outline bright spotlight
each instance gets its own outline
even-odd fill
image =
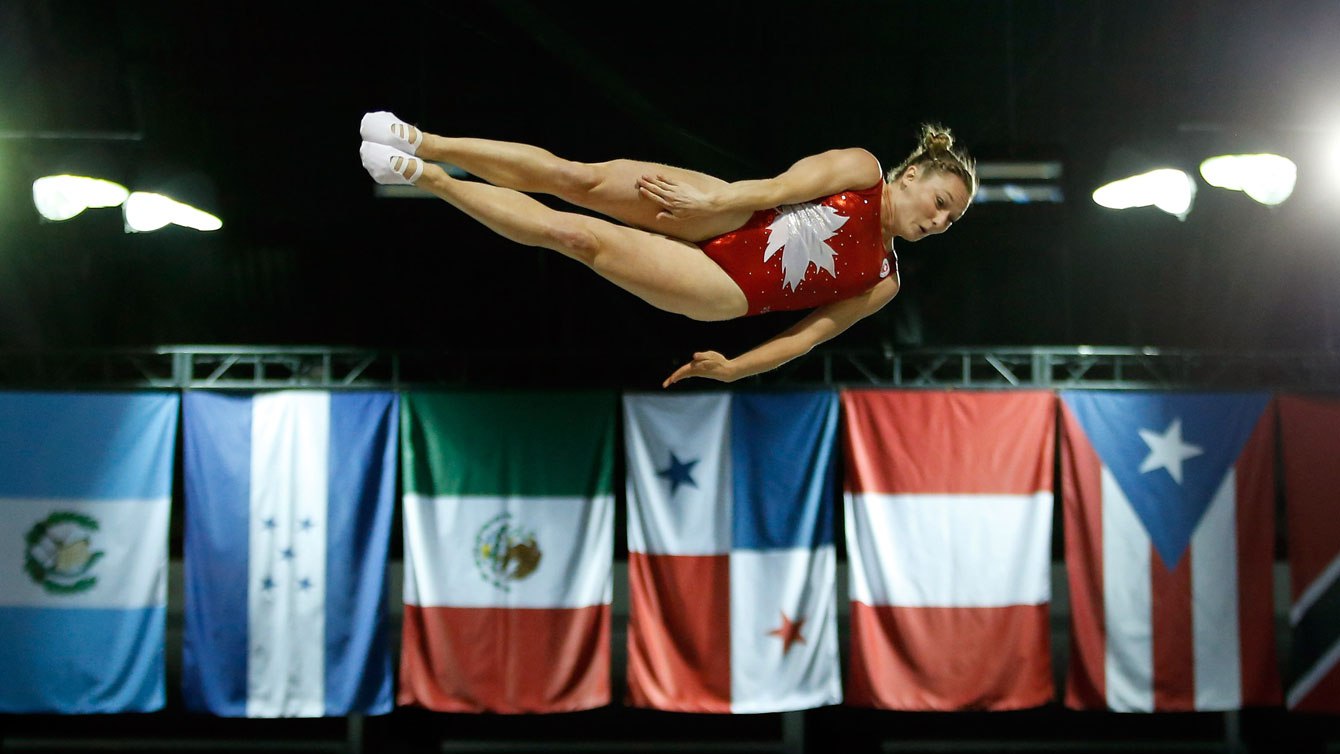
[[[150,232],[158,230],[169,224],[175,224],[203,231],[219,230],[223,225],[217,217],[176,201],[160,194],[145,192],[133,192],[124,203],[125,226],[128,232]]]
[[[34,181],[32,188],[34,205],[41,216],[49,221],[63,221],[73,218],[88,208],[101,208],[119,206],[127,199],[129,193],[125,187],[110,181],[87,177],[68,175],[55,175],[40,178]]]
[[[1165,168],[1119,180],[1101,187],[1094,191],[1093,198],[1098,205],[1113,209],[1124,209],[1136,207],[1154,206],[1181,219],[1187,217],[1197,188],[1191,177],[1181,170]]]
[[[1326,157],[1327,163],[1326,167],[1333,178],[1333,182],[1340,182],[1340,129],[1336,129],[1330,136],[1330,140],[1326,148]]]
[[[1245,154],[1241,155],[1223,155],[1210,158],[1203,162],[1200,169],[1202,177],[1211,185],[1230,190],[1240,190],[1261,204],[1272,206],[1280,204],[1290,196],[1296,183],[1297,167],[1292,161],[1282,156],[1271,154]]]

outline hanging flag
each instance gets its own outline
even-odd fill
[[[1287,522],[1289,565],[1292,585],[1290,619],[1292,637],[1287,699],[1289,709],[1305,712],[1340,714],[1340,516],[1336,516],[1336,500],[1340,479],[1340,402],[1335,399],[1288,396],[1279,399]]]
[[[841,702],[836,620],[833,497],[835,445],[838,413],[836,393],[735,395],[713,392],[688,395],[628,395],[624,400],[627,479],[630,603],[628,693],[632,705],[684,712],[751,713],[807,709]]]
[[[580,710],[606,705],[610,700],[610,613],[612,587],[614,501],[612,487],[616,396],[601,392],[547,393],[459,393],[407,393],[403,403],[403,438],[405,611],[398,703],[451,712],[541,713]]]
[[[251,395],[187,392],[184,404],[185,554],[185,615],[182,681],[186,708],[231,717],[314,717],[388,713],[392,706],[389,643],[386,627],[386,568],[395,483],[396,397],[390,393],[282,391]]]
[[[1048,392],[938,392],[867,390],[842,393],[847,461],[845,504],[851,590],[851,657],[847,700],[850,704],[886,709],[923,711],[1008,710],[1040,706],[1053,698],[1049,621],[1055,397]]]
[[[1272,570],[1274,478],[1274,419],[1269,395],[1063,392],[1062,480],[1073,631],[1067,705],[1076,708],[1107,708],[1118,711],[1211,711],[1280,703],[1280,693],[1273,634]]]
[[[170,501],[179,398],[174,394],[144,393],[90,394],[22,393],[0,393],[0,568],[0,712],[77,714],[147,712],[163,708],[165,697],[164,640]]]

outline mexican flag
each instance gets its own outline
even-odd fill
[[[612,486],[617,395],[603,392],[539,393],[453,392],[405,394],[402,401],[402,454],[404,489],[404,626],[398,703],[449,712],[538,713],[588,709],[610,703],[610,610],[612,587],[614,498]]]

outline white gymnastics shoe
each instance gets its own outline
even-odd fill
[[[423,131],[406,123],[389,111],[368,112],[363,116],[360,126],[360,135],[363,140],[392,147],[411,155],[415,155],[423,140]],[[408,140],[411,133],[415,137],[413,141]]]
[[[363,141],[360,148],[360,155],[363,165],[376,182],[385,185],[412,185],[422,175],[424,166],[423,160],[386,145]]]

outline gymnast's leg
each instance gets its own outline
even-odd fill
[[[483,139],[446,137],[422,131],[386,113],[371,113],[364,117],[361,131],[365,140],[387,144],[431,161],[450,163],[492,184],[529,193],[543,193],[557,196],[568,202],[610,216],[626,224],[695,243],[738,228],[752,214],[746,210],[687,220],[666,221],[655,217],[661,208],[640,196],[636,183],[643,174],[659,174],[684,184],[705,188],[725,185],[720,179],[698,172],[658,164],[630,160],[584,163],[563,159],[542,148],[524,144]]]
[[[439,197],[504,237],[522,244],[555,250],[588,266],[603,277],[658,308],[701,320],[720,320],[743,316],[749,307],[743,293],[724,271],[692,244],[583,215],[557,211],[516,190],[483,183],[452,178],[438,166],[381,145],[365,143],[361,149],[364,166],[381,183],[410,183]]]

